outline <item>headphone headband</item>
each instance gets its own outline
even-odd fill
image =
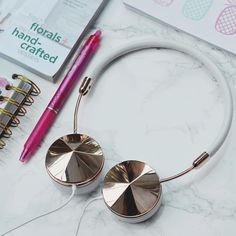
[[[209,145],[204,152],[208,154],[211,157],[218,151],[224,142],[229,132],[232,123],[233,115],[233,101],[231,91],[227,82],[222,73],[216,65],[207,57],[203,54],[192,48],[182,44],[174,42],[167,41],[147,40],[140,40],[129,43],[124,46],[117,49],[112,52],[104,57],[99,64],[98,63],[90,76],[85,78],[83,82],[80,91],[87,91],[81,95],[86,95],[91,86],[92,83],[99,78],[104,71],[117,59],[127,54],[141,50],[154,48],[165,49],[170,49],[178,51],[186,54],[196,59],[205,65],[208,70],[210,71],[212,76],[217,80],[224,95],[225,103],[225,113],[224,120],[220,129],[220,131],[214,141],[214,142]],[[198,161],[196,159],[197,164],[199,162],[199,158]]]

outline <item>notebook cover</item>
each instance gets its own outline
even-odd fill
[[[34,0],[36,1],[29,0],[2,0],[0,3],[0,55],[39,75],[52,81],[59,76],[59,72],[63,70],[66,65],[85,35],[89,28],[93,23],[108,0]]]

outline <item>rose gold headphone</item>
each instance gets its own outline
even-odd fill
[[[154,214],[159,208],[161,204],[162,194],[162,183],[175,179],[184,175],[195,169],[199,168],[209,160],[220,148],[224,142],[229,132],[232,123],[233,111],[232,95],[228,85],[222,74],[215,64],[205,56],[192,48],[172,42],[149,40],[141,40],[143,41],[134,42],[114,51],[98,64],[91,76],[84,79],[79,91],[79,96],[76,106],[74,116],[74,133],[61,137],[52,144],[47,153],[45,162],[47,171],[51,178],[58,183],[65,186],[77,186],[80,193],[86,193],[93,190],[97,187],[101,180],[101,174],[105,160],[101,147],[94,139],[85,134],[81,134],[77,133],[77,118],[80,102],[83,96],[87,94],[92,84],[92,81],[98,78],[109,65],[116,59],[128,53],[139,50],[153,48],[160,48],[176,50],[190,55],[202,62],[209,70],[220,85],[225,98],[225,117],[218,135],[212,144],[195,159],[190,167],[179,173],[170,177],[160,179],[155,170],[143,162],[135,160],[125,161],[116,165],[108,171],[104,179],[102,188],[103,198],[106,205],[116,216],[125,221],[134,223],[146,220]]]

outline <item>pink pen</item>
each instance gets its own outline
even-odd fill
[[[60,85],[58,89],[36,125],[25,144],[24,148],[19,161],[26,162],[29,160],[36,150],[38,146],[49,129],[50,128],[58,113],[64,104],[73,87],[80,76],[93,55],[98,47],[100,42],[101,36],[101,31],[97,31],[96,33],[90,36],[88,40],[87,40],[74,64]]]

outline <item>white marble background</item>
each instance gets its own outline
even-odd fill
[[[145,161],[155,168],[161,177],[165,177],[189,166],[194,158],[204,150],[217,134],[224,116],[224,103],[217,84],[200,63],[179,53],[168,51],[148,50],[129,55],[121,60],[106,71],[90,95],[84,100],[80,115],[80,131],[94,137],[103,147],[106,157],[113,160],[106,163],[106,170],[120,160],[136,159]],[[175,235],[230,236],[236,235],[236,148],[235,144],[236,126],[234,122],[230,136],[220,153],[203,169],[190,175],[164,185],[164,201],[159,213],[145,223],[134,225],[126,224],[114,219],[101,200],[93,203],[87,209],[82,222],[79,235],[149,235],[171,236]],[[13,72],[23,73],[37,82],[42,90],[41,96],[35,99],[35,104],[29,108],[27,116],[21,119],[22,125],[14,130],[12,139],[8,141],[6,149],[0,151],[0,234],[13,227],[33,217],[58,206],[68,198],[66,194],[57,189],[48,176],[44,167],[44,160],[47,149],[54,140],[63,135],[72,132],[72,115],[78,90],[77,86],[37,153],[27,165],[23,165],[18,161],[24,142],[59,84],[54,85],[0,58],[0,74],[10,77]],[[172,40],[189,45],[208,55],[220,68],[229,82],[234,94],[236,85],[236,56],[168,27],[145,18],[127,10],[120,1],[111,0],[95,26],[103,31],[102,45],[86,72],[87,75],[99,59],[112,48],[123,44],[130,40],[146,37]],[[75,197],[65,209],[25,226],[11,234],[16,236],[27,235],[74,235],[81,210],[87,200],[100,194],[99,189],[90,196]]]

